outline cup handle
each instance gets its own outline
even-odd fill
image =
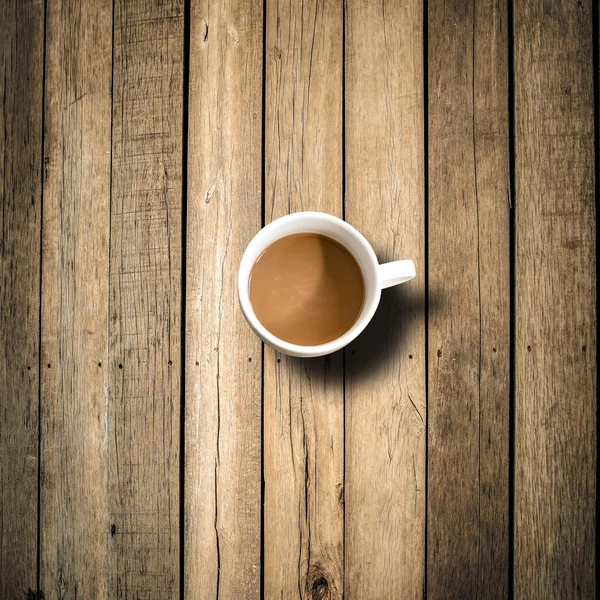
[[[408,281],[414,278],[416,274],[414,262],[411,260],[400,260],[392,262],[379,265],[379,270],[381,286],[382,289],[388,288]]]

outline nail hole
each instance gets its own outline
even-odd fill
[[[102,365],[102,364],[100,361],[98,364],[98,367],[101,367]]]
[[[409,359],[413,360],[411,359],[413,359],[413,355],[411,354],[409,354]]]
[[[51,364],[47,364],[47,368],[51,368]]]
[[[27,365],[27,370],[30,371],[31,370],[31,366]]]
[[[586,345],[583,345],[582,347],[582,351],[585,352],[586,352]]]
[[[250,356],[248,359],[248,362],[252,362],[252,358]]]
[[[277,363],[280,363],[281,361],[281,360],[279,357],[277,360]]]
[[[494,347],[493,350],[494,353],[498,352],[497,351],[496,347]]]
[[[529,352],[533,351],[532,350],[531,346],[527,346],[527,351]]]
[[[442,351],[443,350],[439,349],[438,348],[437,355],[438,358],[442,356]]]
[[[197,360],[195,364],[197,366],[199,366],[199,362]]]
[[[169,367],[170,366],[172,365],[172,361],[170,359],[168,362]]]
[[[119,369],[122,369],[123,367],[122,363],[121,365],[120,363],[118,366]]]

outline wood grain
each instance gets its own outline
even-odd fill
[[[576,3],[562,1],[541,3],[530,1],[515,4],[516,264],[516,483],[515,506],[515,596],[525,598],[595,598],[597,591],[595,579],[597,415],[595,211],[592,4],[589,0]]]
[[[261,226],[262,68],[262,2],[237,0],[214,2],[192,2],[190,63],[186,320],[185,525],[184,591],[187,598],[219,598],[245,599],[260,598],[261,504],[261,343],[247,325],[237,303],[236,273],[244,249]]]
[[[264,362],[264,589],[266,598],[343,598],[343,519],[344,419],[342,353],[311,360],[292,359],[265,347]],[[267,3],[266,26],[266,88],[265,221],[269,222],[291,212],[316,209],[342,217],[342,5],[334,1],[277,1]]]
[[[112,3],[108,1],[82,4],[71,0],[50,0],[47,4],[43,230],[42,251],[41,443],[40,586],[45,598],[107,597],[107,542],[110,530],[107,507],[108,291],[109,267],[111,84]]]
[[[415,260],[417,278],[401,287],[383,291],[380,307],[369,327],[346,351],[346,597],[352,599],[422,598],[424,583],[425,525],[425,438],[426,416],[425,375],[424,137],[423,60],[423,6],[416,0],[400,3],[375,3],[364,0],[347,0],[346,27],[346,219],[370,240],[381,263],[403,258]]]
[[[0,97],[3,103],[0,118],[0,180],[2,184],[0,228],[0,403],[2,407],[0,418],[0,598],[26,597],[28,590],[36,590],[37,564],[38,430],[39,379],[40,242],[41,210],[43,34],[44,14],[43,3],[4,1],[0,7],[0,20],[3,24],[3,34],[0,43]]]
[[[510,187],[509,179],[507,6],[505,0],[490,0],[476,4],[434,2],[429,4],[429,254],[430,275],[429,352],[428,528],[428,597],[506,598],[508,594],[508,499],[510,320]],[[431,298],[439,297],[439,308],[432,305]]]
[[[110,330],[109,479],[109,597],[173,598],[179,596],[179,497],[179,469],[181,382],[182,194],[183,2],[133,1],[118,0],[114,8],[113,124],[110,271]]]

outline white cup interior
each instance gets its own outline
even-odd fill
[[[242,258],[238,275],[238,293],[242,310],[251,327],[261,339],[279,351],[294,356],[320,356],[334,352],[351,342],[365,327],[373,316],[379,302],[381,291],[378,270],[378,262],[372,247],[360,233],[342,220],[328,214],[315,212],[303,212],[286,216],[274,221],[261,230],[249,244]],[[354,325],[340,337],[325,344],[314,346],[306,346],[289,343],[275,336],[262,325],[255,315],[249,296],[249,279],[252,268],[257,259],[268,246],[281,237],[302,232],[320,233],[336,240],[346,247],[354,256],[362,271],[365,284],[365,297],[361,313]]]

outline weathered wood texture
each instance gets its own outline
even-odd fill
[[[107,543],[109,536],[107,501],[108,295],[109,262],[111,83],[112,3],[108,1],[82,4],[71,0],[49,0],[47,6],[44,165],[44,192],[42,258],[41,438],[41,509],[40,520],[41,588],[46,598],[88,597],[103,598],[107,596]]]
[[[292,359],[265,347],[264,358],[264,591],[267,598],[343,598],[343,521],[344,421],[342,353],[311,360]],[[342,4],[335,1],[275,1],[267,3],[266,26],[266,82],[265,219],[267,223],[290,212],[315,209],[342,217]]]
[[[247,326],[237,301],[236,272],[244,249],[261,225],[262,63],[262,1],[233,0],[220,3],[204,1],[192,2],[190,62],[186,324],[185,485],[185,536],[184,589],[186,598],[219,598],[248,599],[260,597],[261,474],[261,342]]]
[[[515,539],[515,596],[522,598],[595,598],[596,472],[596,279],[595,244],[592,2],[525,2],[515,3],[514,28],[515,37],[516,273],[516,452]]]
[[[364,0],[348,0],[346,22],[346,220],[367,236],[382,263],[408,257],[416,262],[417,278],[399,288],[383,291],[380,307],[369,327],[346,351],[346,598],[422,598],[424,583],[425,525],[425,432],[426,428],[425,365],[425,314],[424,189],[423,6],[418,0],[401,3],[375,3]]]
[[[506,598],[508,593],[508,499],[510,328],[510,175],[509,171],[507,6],[505,0],[489,0],[476,4],[460,2],[429,2],[429,285],[430,289],[429,320],[428,559],[428,597]]]
[[[44,7],[42,3],[7,0],[1,3],[2,38],[0,42],[0,97],[3,103],[0,118],[0,179],[2,183],[0,221],[0,598],[25,597],[29,589],[36,590],[37,562],[38,433],[39,371],[39,309],[41,198],[43,40]]]
[[[508,0],[370,2],[366,0],[190,0],[189,115],[185,124],[185,0],[5,0],[0,3],[0,135],[2,203],[0,217],[0,598],[29,598],[39,582],[44,598],[256,598],[312,599],[507,598],[509,590],[510,222],[514,203],[515,500],[513,549],[515,598],[595,597],[597,448],[596,229],[592,1],[514,1],[515,202],[510,198]],[[345,217],[371,241],[382,262],[411,257],[418,267],[415,281],[383,292],[381,305],[368,329],[343,353],[310,360],[291,359],[261,345],[238,309],[235,274],[244,248],[264,222],[300,210],[319,210]],[[425,191],[425,143],[428,148],[428,210]],[[424,56],[424,19],[428,29],[428,55]],[[180,485],[184,486],[184,515],[180,515]],[[179,470],[185,440],[185,473]]]
[[[109,462],[108,477],[110,522],[109,555],[109,597],[173,598],[179,595],[180,556],[179,483],[182,274],[181,270],[183,57],[184,17],[183,0],[172,2],[119,0],[115,2],[114,25],[112,180],[110,267],[110,387],[108,417]]]

